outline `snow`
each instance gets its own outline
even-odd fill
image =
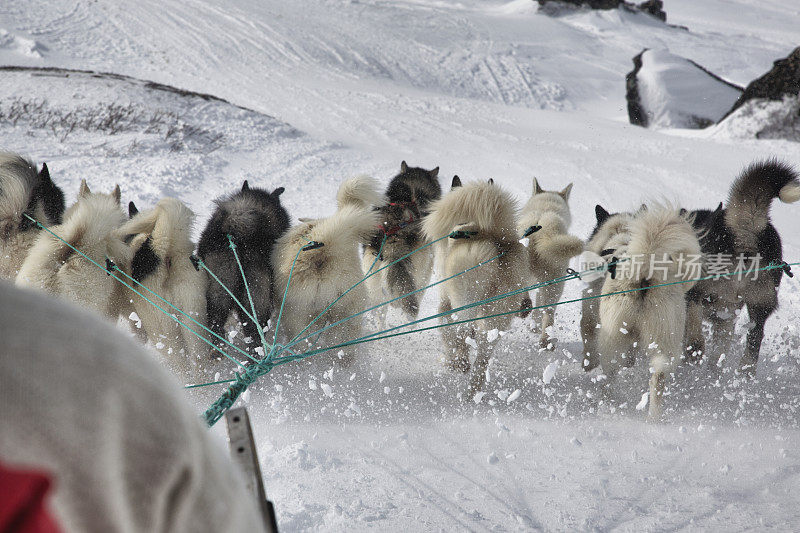
[[[627,124],[624,77],[642,48],[667,49],[738,85],[746,85],[799,43],[798,8],[789,2],[745,0],[672,0],[665,5],[671,27],[645,15],[620,11],[571,11],[551,18],[522,0],[328,0],[144,1],[121,4],[33,0],[0,6],[0,64],[102,71],[132,78],[59,72],[40,73],[0,71],[0,116],[6,117],[15,101],[39,109],[15,123],[0,117],[0,146],[43,160],[72,202],[81,178],[108,190],[119,181],[125,198],[144,208],[167,194],[184,199],[198,214],[197,234],[213,208],[210,200],[241,185],[284,186],[283,200],[293,218],[332,213],[337,185],[347,176],[368,172],[386,184],[401,162],[439,168],[444,185],[455,172],[467,179],[493,178],[524,202],[534,175],[552,184],[575,182],[571,200],[574,233],[589,236],[597,202],[614,211],[636,208],[644,200],[668,198],[688,208],[716,206],[741,167],[756,158],[777,155],[800,167],[800,145],[788,141],[745,138],[731,131],[648,130]],[[458,398],[468,378],[443,369],[439,332],[429,331],[364,345],[355,366],[344,370],[324,357],[280,367],[254,384],[248,400],[269,497],[275,502],[281,531],[404,530],[427,530],[790,529],[800,518],[795,498],[800,469],[800,337],[794,325],[800,320],[800,277],[782,281],[779,309],[768,322],[757,379],[749,383],[729,371],[739,355],[728,354],[720,370],[678,368],[663,424],[647,423],[637,405],[648,387],[646,363],[624,371],[610,392],[605,377],[581,369],[578,304],[559,306],[553,330],[559,349],[540,352],[528,318],[499,333],[485,392],[472,403]],[[775,203],[771,212],[790,262],[800,260],[797,206]],[[188,393],[200,413],[222,392],[217,386]],[[217,97],[225,101],[160,90],[137,80],[149,80]],[[92,118],[125,109],[115,131],[102,130]],[[435,288],[422,300],[422,316],[437,312]],[[566,283],[563,299],[579,298],[583,283]],[[68,129],[70,112],[86,125]],[[737,334],[746,332],[746,312],[738,319]],[[221,368],[219,379],[230,378],[230,368]]]

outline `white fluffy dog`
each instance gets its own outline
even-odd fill
[[[527,252],[520,242],[516,229],[516,205],[513,197],[491,181],[487,182],[472,182],[454,189],[431,205],[431,213],[423,220],[423,231],[428,239],[432,240],[456,230],[475,233],[468,238],[448,239],[438,242],[434,247],[436,269],[443,278],[459,273],[501,254],[498,258],[448,281],[440,286],[440,312],[447,312],[465,305],[506,293],[523,287],[529,275]],[[456,326],[447,326],[441,329],[446,349],[446,360],[451,369],[466,372],[470,369],[467,336],[477,342],[477,351],[466,399],[471,399],[482,389],[486,379],[486,371],[497,337],[492,330],[506,330],[514,315],[507,315],[479,320]],[[520,300],[528,300],[527,294],[520,294],[457,312],[457,320],[484,317],[493,314],[520,310]],[[453,322],[453,315],[447,315],[444,322]]]
[[[630,223],[630,238],[626,250],[619,257],[615,276],[607,275],[602,288],[603,294],[634,290],[630,292],[600,298],[599,312],[601,327],[598,340],[598,349],[603,372],[612,379],[628,357],[633,357],[636,351],[642,351],[648,358],[651,375],[649,386],[649,415],[651,419],[659,419],[663,410],[663,398],[668,374],[672,372],[682,356],[686,311],[685,295],[695,282],[690,282],[661,286],[656,285],[692,279],[692,272],[683,266],[701,254],[698,238],[689,220],[680,211],[669,206],[655,206],[638,212]]]
[[[560,192],[543,190],[534,177],[532,196],[522,209],[518,225],[518,235],[529,234],[528,252],[530,269],[534,279],[541,283],[564,275],[571,258],[583,252],[583,240],[567,233],[571,222],[571,217],[568,202],[572,186],[572,182]],[[540,347],[545,348],[553,346],[553,341],[546,330],[554,323],[555,306],[563,292],[563,283],[554,283],[537,289],[534,319],[541,326]]]
[[[194,213],[178,199],[164,198],[158,202],[154,208],[139,213],[117,230],[116,234],[127,241],[132,252],[130,275],[140,283],[165,299],[203,325],[207,325],[205,296],[208,282],[206,272],[195,269],[190,259],[195,246],[191,239],[191,232],[195,217]],[[132,302],[148,340],[166,354],[170,354],[178,369],[189,371],[202,355],[208,355],[209,345],[139,296],[130,291],[128,295]],[[203,328],[185,316],[177,312],[141,287],[128,280],[129,284],[205,338],[210,337]]]
[[[66,244],[49,233],[42,231],[22,265],[16,280],[16,285],[39,288],[75,302],[110,318],[115,318],[129,307],[125,288],[104,270],[92,264]],[[100,265],[105,265],[107,258],[128,273],[132,252],[114,232],[128,219],[120,206],[120,189],[118,184],[111,194],[91,193],[84,179],[80,186],[77,202],[64,213],[64,223],[50,228],[52,232]]]
[[[284,339],[288,342],[296,336],[331,303],[363,278],[359,254],[359,246],[374,230],[378,222],[378,213],[371,208],[381,203],[375,179],[363,175],[344,181],[337,194],[337,212],[326,219],[301,219],[301,224],[293,227],[276,241],[273,251],[273,267],[275,271],[275,309],[280,307],[289,276],[292,271],[280,328]],[[367,303],[366,289],[362,283],[337,302],[321,319],[305,332],[303,336],[364,309]],[[359,316],[332,328],[325,333],[326,345],[333,345],[359,337],[362,330],[362,317]],[[355,348],[347,348],[338,357],[345,366],[353,362]],[[324,246],[299,251],[310,242],[320,243]]]

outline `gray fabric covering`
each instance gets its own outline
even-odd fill
[[[21,291],[0,281],[0,460],[9,465],[31,466],[52,473],[55,483],[50,509],[66,532],[239,532],[262,531],[259,514],[221,443],[215,442],[185,398],[179,383],[142,349],[110,325],[70,305],[33,292]]]

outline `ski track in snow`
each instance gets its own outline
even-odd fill
[[[631,209],[646,199],[671,199],[691,208],[714,206],[723,199],[736,172],[753,158],[777,155],[800,167],[800,147],[793,142],[732,140],[703,131],[645,130],[626,124],[623,75],[632,69],[631,58],[643,48],[665,49],[693,60],[726,79],[744,86],[800,42],[799,8],[781,1],[672,0],[665,5],[672,28],[645,16],[621,11],[566,11],[554,18],[541,15],[532,1],[317,0],[304,2],[238,0],[224,5],[202,0],[125,3],[32,0],[0,4],[0,64],[113,72],[221,97],[232,104],[149,89],[141,82],[85,75],[0,71],[0,116],[17,101],[40,106],[35,115],[12,123],[0,118],[0,146],[44,160],[72,202],[81,178],[109,189],[119,181],[125,199],[147,207],[166,194],[184,199],[198,214],[197,233],[210,213],[213,198],[239,187],[243,178],[266,187],[286,186],[282,199],[293,217],[333,213],[335,192],[343,177],[370,172],[385,184],[405,158],[411,165],[440,166],[443,185],[454,172],[469,179],[494,178],[524,202],[535,174],[547,189],[575,182],[571,202],[574,234],[589,235],[597,202],[613,210]],[[444,530],[499,531],[534,530],[794,529],[800,518],[795,495],[800,479],[800,358],[800,277],[782,281],[779,311],[768,321],[757,380],[745,384],[727,368],[678,369],[667,405],[667,422],[647,425],[636,406],[646,389],[647,370],[642,363],[621,375],[614,390],[606,393],[596,375],[580,369],[579,307],[573,303],[558,308],[554,352],[536,350],[530,321],[516,320],[499,346],[480,405],[456,400],[466,380],[442,369],[438,333],[431,331],[364,345],[354,368],[339,368],[326,355],[276,369],[255,385],[248,399],[269,496],[275,501],[281,530]],[[69,130],[51,117],[97,113],[116,104],[132,111],[117,132]],[[797,207],[775,203],[772,214],[790,261],[800,260]],[[200,411],[217,398],[220,388],[195,390],[190,397]],[[422,303],[422,317],[436,312],[436,290],[428,291]],[[580,282],[567,283],[563,299],[580,297]],[[742,316],[737,331],[746,334],[746,319]]]

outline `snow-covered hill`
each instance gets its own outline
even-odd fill
[[[366,171],[386,183],[402,161],[441,169],[441,177],[493,178],[525,201],[534,174],[546,188],[561,188],[572,180],[573,231],[588,236],[597,202],[612,210],[629,209],[648,199],[672,199],[689,208],[716,206],[741,167],[755,158],[776,155],[800,167],[800,145],[784,141],[740,140],[719,131],[647,130],[627,124],[624,77],[642,48],[667,49],[743,86],[800,42],[800,7],[775,0],[666,0],[669,26],[640,13],[568,10],[555,17],[541,15],[532,1],[312,0],[293,2],[275,0],[102,2],[30,0],[0,4],[0,64],[85,70],[121,75],[100,77],[78,72],[0,71],[0,146],[47,161],[54,178],[73,200],[81,177],[101,186],[121,182],[124,198],[145,207],[164,195],[178,195],[196,211],[201,225],[210,213],[212,199],[249,179],[251,183],[288,188],[282,198],[294,218],[333,212],[335,191],[342,178]],[[528,530],[793,529],[800,520],[794,487],[800,482],[800,358],[800,284],[785,277],[780,293],[781,308],[768,323],[757,382],[745,384],[726,372],[718,382],[705,371],[679,370],[664,425],[647,425],[637,407],[645,388],[645,367],[626,373],[611,400],[602,400],[596,373],[585,375],[579,366],[578,306],[558,308],[555,352],[539,352],[527,325],[518,320],[502,341],[483,403],[466,407],[454,398],[464,379],[442,370],[438,335],[432,331],[367,345],[354,369],[325,368],[316,360],[285,367],[260,380],[248,397],[269,492],[284,530]],[[799,207],[775,204],[772,217],[783,236],[787,260],[800,260]],[[191,393],[199,412],[221,391],[215,388]],[[153,87],[147,81],[210,95],[225,101]],[[435,290],[422,302],[425,315],[436,309]],[[563,297],[578,297],[581,283],[572,280]]]

